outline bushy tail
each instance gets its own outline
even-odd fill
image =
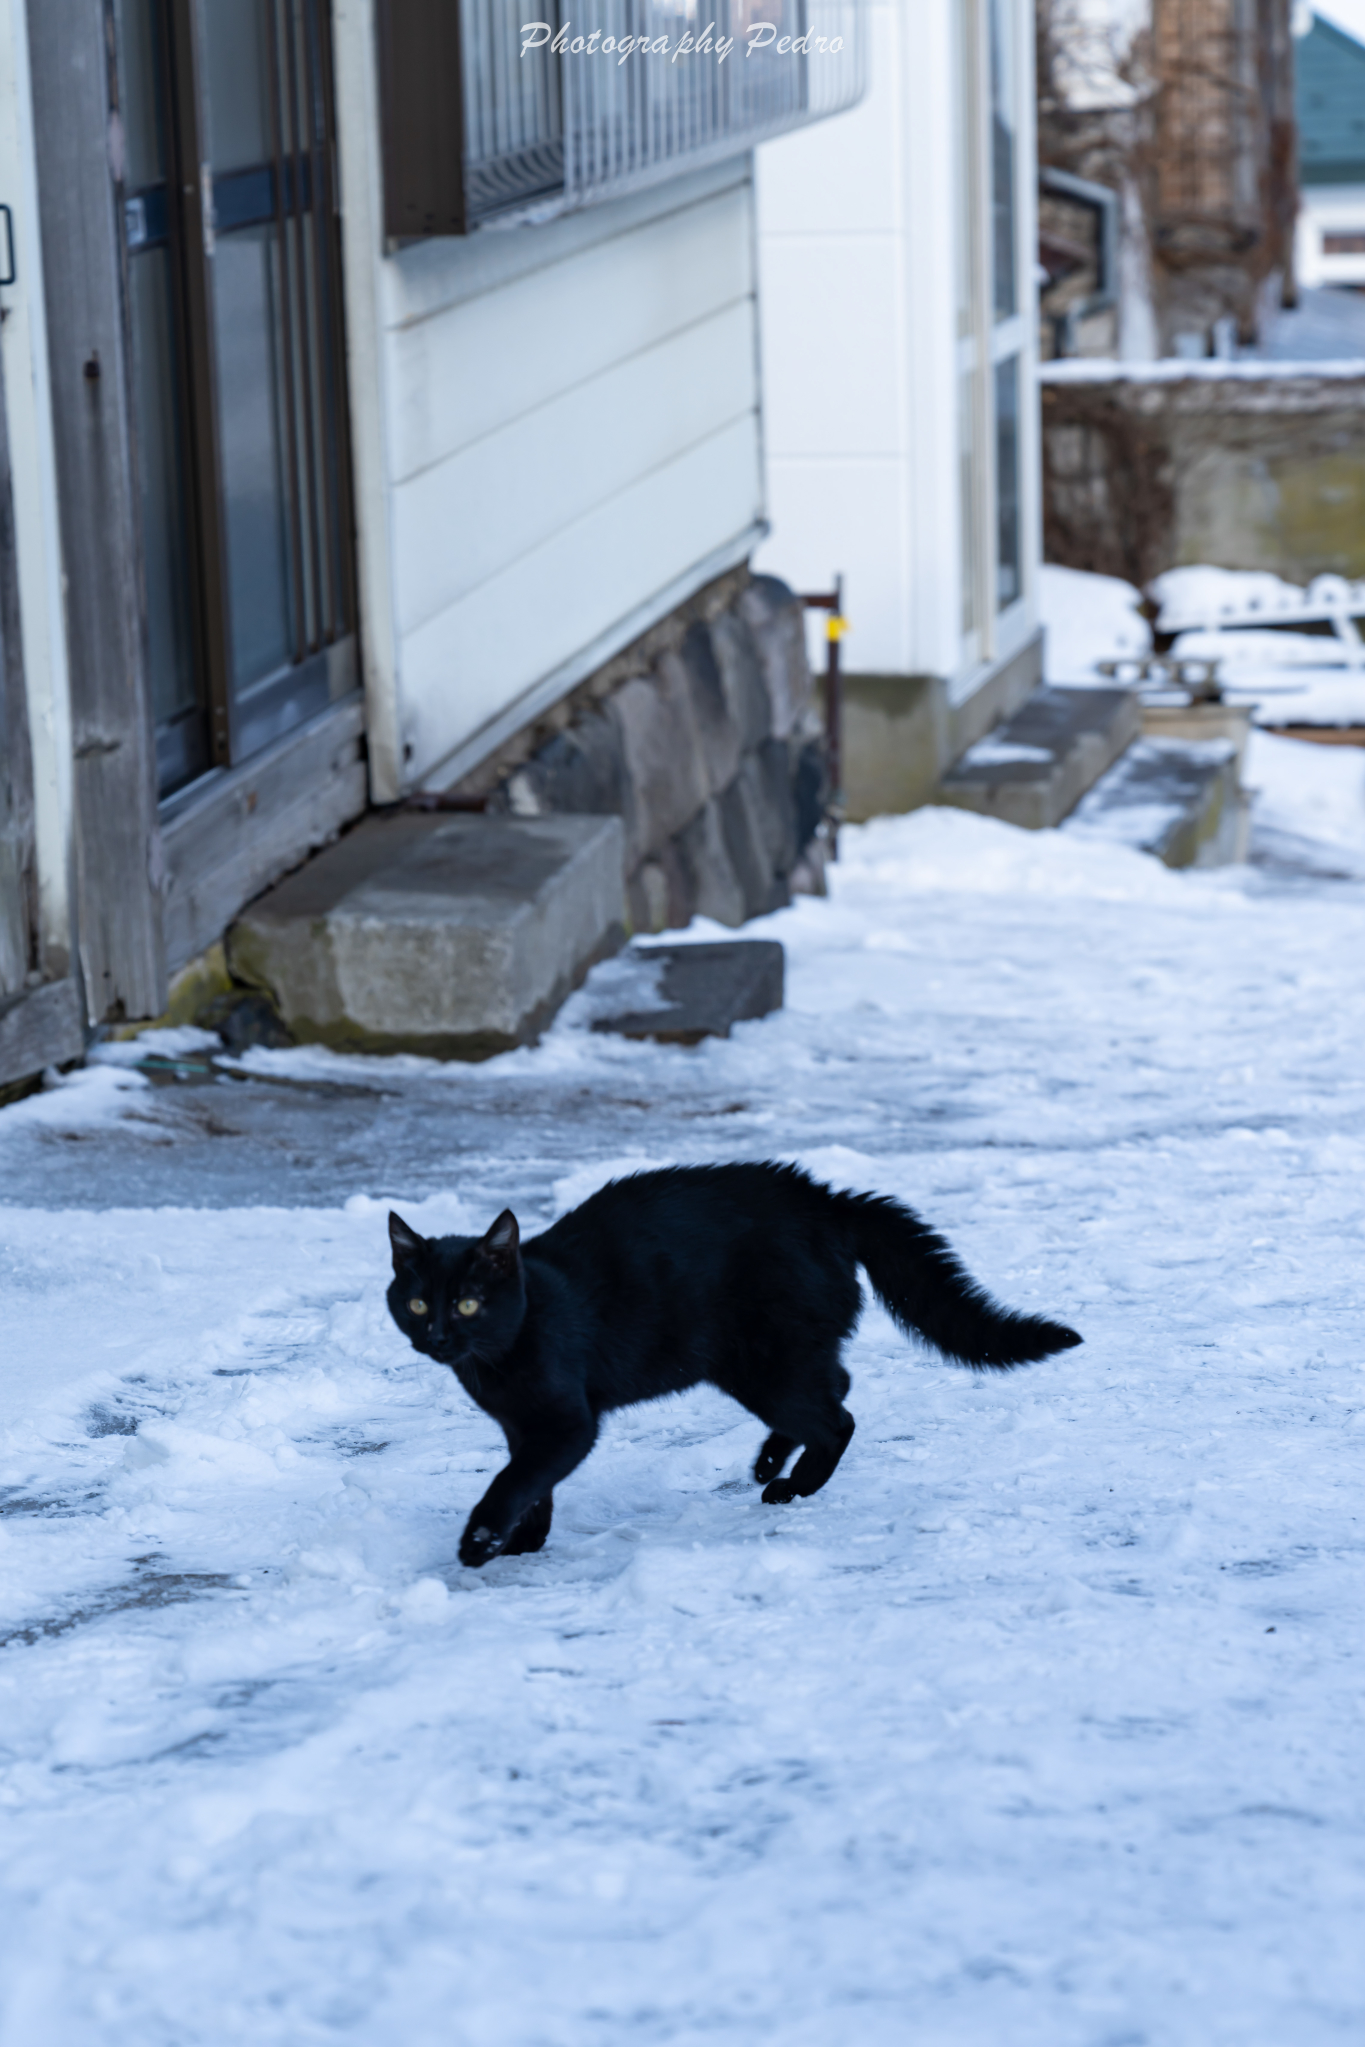
[[[839,1194],[834,1197],[852,1229],[856,1255],[887,1310],[907,1333],[918,1333],[951,1360],[974,1366],[1006,1367],[1039,1360],[1083,1341],[1069,1326],[1002,1308],[971,1278],[946,1243],[907,1208],[887,1197]]]

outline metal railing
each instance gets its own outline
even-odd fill
[[[864,90],[866,57],[860,0],[589,0],[462,0],[466,156],[465,185],[471,222],[542,206],[562,211],[613,198],[714,162],[855,104]]]

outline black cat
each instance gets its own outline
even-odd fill
[[[830,1479],[855,1429],[842,1403],[851,1383],[839,1354],[860,1313],[859,1263],[895,1320],[957,1362],[1000,1367],[1037,1360],[1082,1341],[1067,1326],[1001,1309],[968,1275],[945,1243],[908,1209],[890,1198],[834,1192],[792,1166],[756,1163],[662,1170],[613,1181],[522,1248],[515,1216],[504,1210],[483,1238],[422,1238],[394,1213],[388,1218],[395,1274],[387,1296],[393,1318],[418,1351],[452,1368],[468,1393],[504,1429],[511,1456],[469,1518],[458,1553],[466,1566],[541,1549],[551,1527],[552,1489],[589,1455],[604,1411],[710,1382],[740,1401],[770,1429],[753,1470],[768,1504],[812,1494]],[[803,1450],[789,1478],[779,1475],[798,1446]]]

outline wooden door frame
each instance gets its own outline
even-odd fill
[[[61,539],[64,564],[72,729],[76,932],[88,1020],[153,1018],[164,1010],[167,993],[160,886],[161,858],[144,613],[140,510],[127,342],[125,256],[118,207],[122,133],[111,98],[113,17],[109,0],[28,0],[27,10]]]
[[[78,1058],[84,1049],[85,1033],[79,991],[64,953],[55,959],[44,938],[39,897],[30,723],[25,670],[4,366],[0,356],[0,768],[5,786],[0,792],[0,833],[9,840],[17,891],[21,941],[20,984],[0,993],[0,1094],[49,1066]]]

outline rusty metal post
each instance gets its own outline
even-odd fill
[[[828,849],[831,858],[836,858],[838,828],[843,818],[842,743],[842,683],[840,643],[847,626],[842,603],[842,574],[835,576],[835,588],[829,593],[803,593],[802,602],[806,607],[826,612],[825,727],[826,755],[829,790],[826,806]]]

